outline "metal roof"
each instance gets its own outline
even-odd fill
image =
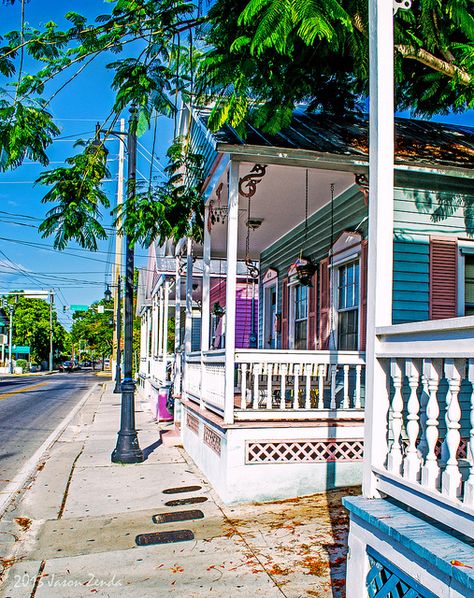
[[[368,160],[368,116],[347,115],[342,118],[296,110],[291,125],[275,135],[268,135],[248,124],[246,137],[244,141],[231,126],[226,125],[213,135],[218,149],[225,151],[224,147],[219,148],[219,144],[237,146],[257,146],[287,149],[306,150],[338,156],[344,156]],[[474,167],[474,127],[402,118],[395,118],[395,162],[414,165],[470,168]],[[202,123],[206,126],[209,113],[209,109],[199,109],[197,112]]]

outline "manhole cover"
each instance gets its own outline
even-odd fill
[[[176,531],[171,531],[141,534],[135,537],[136,546],[145,546],[159,544],[163,544],[187,541],[194,540],[194,533],[190,530],[180,530]]]
[[[201,489],[203,487],[199,486],[183,486],[185,487],[180,487],[167,489],[163,490],[164,495],[165,494],[172,494],[190,492],[196,491]]]
[[[186,521],[196,519],[200,519],[204,517],[203,511],[199,510],[190,510],[186,511],[180,511],[158,514],[152,517],[153,522],[157,524],[177,522],[180,521]]]
[[[165,506],[178,506],[190,504],[196,504],[205,502],[209,499],[208,498],[204,496],[200,496],[196,497],[191,497],[179,499],[176,499],[165,502]]]

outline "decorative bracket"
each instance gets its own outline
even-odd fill
[[[266,172],[267,165],[255,164],[249,174],[243,177],[239,181],[239,193],[243,196],[249,199],[255,194],[256,190],[256,186],[262,179],[265,176]]]
[[[408,10],[411,8],[412,4],[412,0],[393,0],[393,11],[395,16],[399,10],[401,9],[404,10]]]

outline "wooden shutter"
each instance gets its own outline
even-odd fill
[[[288,349],[288,337],[289,333],[288,328],[288,312],[289,308],[288,285],[288,278],[284,278],[282,282],[282,303],[281,326],[281,349]]]
[[[317,346],[317,274],[315,273],[312,278],[312,287],[309,287],[308,292],[308,350],[316,350]]]
[[[458,252],[457,239],[436,237],[430,238],[430,272],[429,315],[430,319],[440,319],[457,317],[457,270]]]
[[[360,336],[359,343],[360,351],[365,351],[366,347],[367,314],[367,283],[368,261],[368,244],[367,240],[363,240],[361,243],[360,272],[360,307],[359,311],[360,323]]]
[[[320,307],[319,330],[319,350],[327,350],[329,347],[330,325],[330,275],[328,266],[329,264],[329,258],[321,260],[319,267],[320,285]]]

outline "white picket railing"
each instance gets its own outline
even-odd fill
[[[167,368],[168,364],[172,363],[174,357],[171,355],[169,355],[165,358],[161,356],[159,357],[152,357],[149,363],[150,371],[150,375],[153,380],[157,383],[161,384],[167,382]]]
[[[185,368],[183,382],[183,388],[188,398],[192,400],[198,401],[205,407],[220,413],[224,410],[225,377],[224,362],[224,351],[209,351],[202,354],[199,352],[194,352],[186,356]]]
[[[275,411],[286,412],[287,416],[296,411],[333,411],[341,409],[361,409],[363,405],[363,388],[365,363],[363,354],[356,352],[254,350],[253,350],[237,350],[235,358],[238,370],[238,388],[237,393],[240,397],[240,409],[244,411]]]
[[[434,517],[433,503],[449,504],[445,516],[458,528],[464,527],[464,515],[454,516],[453,505],[465,514],[467,510],[474,514],[474,318],[460,318],[435,322],[393,326],[378,330],[379,346],[377,357],[385,369],[389,392],[386,417],[386,456],[384,468],[374,470],[379,477],[379,486],[382,491]],[[436,517],[446,523],[441,508]],[[474,527],[471,520],[471,536]]]

